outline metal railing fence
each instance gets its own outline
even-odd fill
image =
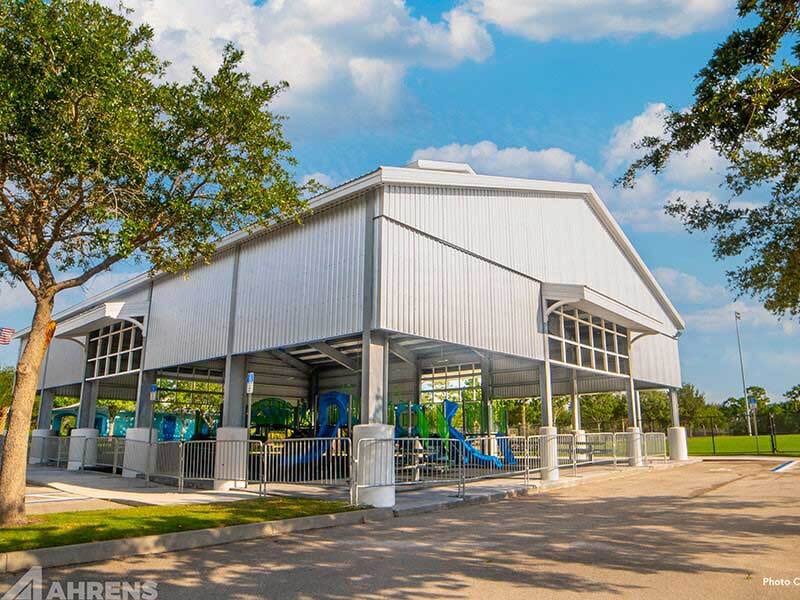
[[[584,465],[610,462],[616,465],[617,456],[615,450],[615,442],[613,433],[584,433],[582,434],[575,434],[575,442],[576,462],[577,466]]]
[[[263,478],[264,484],[277,483],[312,484],[327,486],[346,485],[350,482],[352,459],[351,442],[350,438],[298,438],[292,439],[270,440],[264,443],[262,469],[264,474]]]
[[[574,476],[579,465],[613,463],[632,458],[636,443],[640,444],[639,453],[646,462],[667,459],[666,436],[662,433],[607,433],[603,432],[518,436],[477,436],[466,439],[418,438],[362,439],[354,449],[349,438],[307,438],[260,441],[256,440],[211,440],[151,442],[109,437],[95,438],[47,437],[39,439],[41,463],[72,467],[80,460],[80,468],[110,468],[111,472],[144,477],[147,484],[154,476],[176,486],[179,491],[208,482],[226,481],[236,487],[258,486],[258,494],[265,495],[270,485],[287,484],[330,486],[350,486],[352,500],[356,503],[363,489],[388,486],[404,489],[427,486],[455,486],[457,495],[463,496],[468,482],[488,479],[518,477],[528,485],[533,474],[542,472],[548,464],[562,469],[571,468]],[[81,452],[70,461],[70,447],[77,439],[83,444]]]
[[[643,451],[645,460],[650,461],[658,460],[665,461],[668,459],[666,434],[659,432],[646,432],[643,438]]]
[[[56,467],[67,466],[69,461],[69,453],[72,440],[78,438],[55,436],[41,437],[42,442],[40,458],[40,464],[51,465],[55,465]]]
[[[95,439],[88,440],[84,452],[84,458],[90,451],[90,447],[94,445],[94,452],[95,456],[94,467],[110,468],[113,475],[122,469],[123,460],[125,449],[125,439],[118,437],[99,437]]]

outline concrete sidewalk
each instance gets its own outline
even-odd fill
[[[209,490],[189,490],[179,494],[175,488],[151,482],[147,485],[144,480],[136,478],[127,478],[91,471],[71,471],[56,468],[39,466],[29,466],[27,472],[28,487],[37,486],[59,491],[87,502],[94,500],[105,501],[112,504],[97,508],[122,508],[132,506],[193,504],[242,500],[255,497],[253,492],[245,490],[239,491],[220,492]],[[76,510],[73,508],[67,508],[65,503],[63,511]],[[35,508],[31,513],[39,512]],[[36,505],[28,503],[28,507]]]
[[[47,512],[109,508],[122,508],[128,506],[194,504],[233,501],[252,498],[257,494],[257,485],[247,489],[224,492],[188,489],[181,494],[173,487],[152,482],[147,485],[142,479],[128,478],[90,471],[70,471],[50,467],[32,466],[28,468],[28,483],[65,496],[56,504],[32,501],[28,503],[30,514]],[[457,497],[457,485],[411,489],[400,487],[396,496],[395,515],[402,515],[443,510],[464,505],[495,501],[501,499],[591,483],[597,481],[626,477],[650,471],[697,463],[700,459],[692,459],[683,463],[657,463],[641,467],[598,465],[580,467],[574,476],[571,469],[562,469],[560,480],[545,483],[532,477],[527,486],[522,477],[490,479],[467,483],[465,498]],[[267,493],[272,496],[292,496],[349,501],[349,489],[345,487],[329,487],[309,485],[268,484]]]

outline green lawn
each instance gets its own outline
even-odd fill
[[[153,506],[93,511],[58,513],[33,516],[28,524],[20,527],[0,528],[0,552],[14,551],[148,535],[226,526],[341,512],[355,509],[345,502],[295,498],[258,499],[208,504]]]
[[[750,436],[743,435],[737,436],[729,436],[715,436],[714,442],[717,454],[771,454],[770,435]],[[795,455],[800,455],[800,434],[783,434],[776,436],[778,454]],[[705,437],[688,437],[688,451],[690,455],[713,455],[712,439],[710,435]]]

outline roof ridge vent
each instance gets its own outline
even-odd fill
[[[436,160],[421,159],[419,160],[415,160],[407,164],[406,167],[424,170],[440,171],[475,175],[475,172],[470,165],[466,163],[462,163]]]

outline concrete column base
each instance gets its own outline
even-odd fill
[[[215,463],[214,468],[214,489],[220,491],[226,491],[231,489],[247,487],[248,473],[248,461],[247,442],[249,435],[247,427],[222,427],[217,429],[217,441],[214,459]]]
[[[49,429],[36,429],[32,431],[31,438],[31,443],[28,460],[29,464],[40,464],[44,462],[46,457],[46,438],[57,436],[56,432],[48,428]]]
[[[574,438],[576,447],[581,450],[586,448],[586,435],[585,430],[578,429],[572,431]],[[588,455],[584,452],[576,452],[576,459],[579,461],[584,461],[589,459]]]
[[[541,441],[540,449],[541,459],[541,479],[544,481],[555,481],[559,480],[558,454],[557,428],[544,426],[539,429],[539,435],[548,436]]]
[[[79,470],[85,467],[95,466],[96,463],[98,430],[93,428],[77,428],[72,430],[69,451],[68,470]]]
[[[681,461],[688,460],[687,438],[685,428],[679,426],[677,427],[670,427],[668,431],[669,457],[671,461]]]
[[[393,447],[388,452],[386,448],[394,442],[380,442],[376,444],[359,445],[359,441],[363,439],[394,440],[394,429],[391,425],[376,424],[354,425],[353,432],[353,451],[356,455],[358,467],[354,479],[358,486],[372,486],[359,488],[353,499],[360,505],[367,505],[379,508],[389,508],[395,506],[394,452]],[[389,485],[375,485],[385,483]]]
[[[629,437],[628,449],[629,455],[629,462],[630,466],[642,466],[643,464],[642,449],[643,437],[639,427],[629,427],[627,430]]]
[[[128,478],[134,478],[141,474],[148,474],[153,472],[155,457],[155,453],[150,451],[150,446],[147,442],[157,442],[158,431],[148,427],[146,428],[129,428],[126,430],[122,476]]]

